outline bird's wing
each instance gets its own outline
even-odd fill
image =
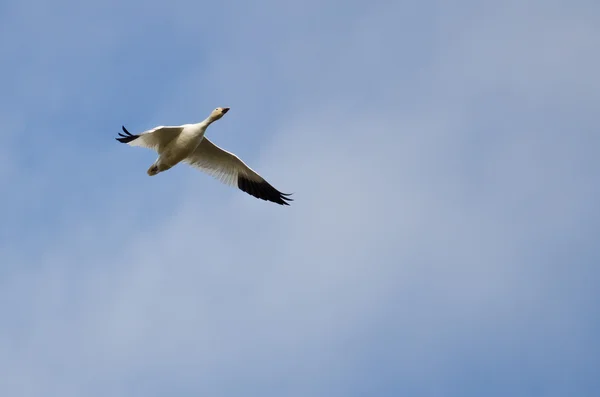
[[[132,134],[123,126],[122,127],[124,134],[119,133],[120,138],[114,138],[120,142],[128,144],[131,146],[139,146],[154,150],[164,147],[176,137],[177,137],[182,130],[184,126],[159,126],[136,135]]]
[[[293,199],[289,198],[290,194],[286,194],[279,191],[271,185],[257,173],[249,167],[238,157],[232,153],[222,149],[204,137],[195,151],[184,160],[186,162],[192,166],[218,179],[224,183],[238,188],[243,191],[257,198],[283,205],[290,205],[285,201],[293,201]]]

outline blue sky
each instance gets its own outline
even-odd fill
[[[600,170],[598,112],[600,104],[600,5],[591,1],[417,2],[395,1],[327,1],[281,2],[270,0],[243,3],[174,1],[167,5],[143,2],[7,1],[0,4],[0,113],[3,143],[0,147],[0,182],[3,186],[0,210],[0,395],[15,396],[368,396],[597,396],[600,392],[599,232]],[[136,133],[154,126],[201,121],[216,106],[231,106],[231,111],[207,131],[212,141],[235,153],[282,191],[295,193],[294,205],[285,208],[256,199],[183,165],[151,179],[145,174],[156,154],[114,141],[122,123]]]

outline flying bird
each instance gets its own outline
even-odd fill
[[[229,111],[228,107],[218,107],[212,111],[208,117],[199,123],[176,126],[159,126],[136,135],[131,133],[122,125],[123,133],[118,133],[120,137],[114,139],[131,146],[140,146],[156,151],[159,156],[146,172],[150,177],[170,169],[179,163],[184,162],[218,179],[224,183],[237,188],[257,198],[283,205],[289,205],[287,201],[293,201],[289,194],[283,193],[275,188],[234,154],[220,148],[204,136],[209,125],[220,119]]]

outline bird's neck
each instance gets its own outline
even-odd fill
[[[214,120],[209,120],[209,118],[206,119],[198,123],[191,125],[188,129],[184,131],[184,134],[191,138],[203,136],[207,128],[213,121]]]
[[[202,131],[206,130],[206,128],[216,120],[212,119],[210,116],[203,120],[199,123],[197,125]]]
[[[200,126],[204,129],[205,129],[216,120],[210,116],[208,117],[199,123]]]

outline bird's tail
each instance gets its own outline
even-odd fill
[[[169,165],[162,162],[161,162],[159,158],[147,171],[148,176],[153,176],[161,172],[163,172],[169,170],[172,166]]]
[[[157,164],[153,164],[147,171],[147,173],[149,176],[153,176],[159,173],[160,172],[159,167]]]

